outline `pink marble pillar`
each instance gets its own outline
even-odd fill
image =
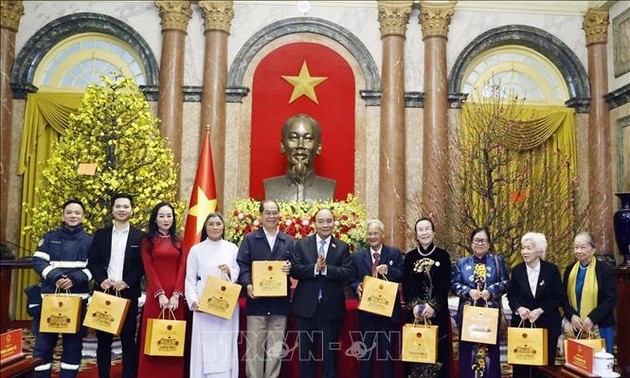
[[[378,1],[379,10],[378,17],[380,27],[383,50],[381,115],[380,124],[379,201],[379,217],[385,226],[385,244],[392,245],[402,249],[405,245],[404,224],[400,217],[405,215],[406,196],[405,175],[405,98],[404,75],[404,50],[405,34],[411,10],[412,1]]]
[[[162,42],[159,83],[158,116],[161,120],[160,128],[163,136],[167,138],[169,145],[173,152],[175,164],[177,168],[177,177],[180,177],[179,167],[181,163],[182,147],[183,113],[183,85],[185,64],[184,60],[185,52],[185,40],[188,23],[192,15],[190,3],[186,1],[156,1],[155,3],[159,10],[162,27]]]
[[[448,28],[453,14],[454,2],[449,2],[445,4],[435,4],[422,2],[419,17],[423,35],[424,47],[424,90],[425,96],[423,118],[423,154],[422,177],[422,200],[425,206],[431,209],[436,222],[441,225],[445,225],[447,221],[446,207],[448,203],[447,182],[449,167],[448,118],[448,92],[446,47],[447,43]]]
[[[609,110],[604,98],[608,91],[607,52],[607,33],[609,21],[608,9],[589,9],[584,17],[583,26],[586,37],[588,56],[588,72],[591,95],[591,101],[589,111],[588,144],[589,168],[589,176],[590,230],[595,236],[598,243],[598,248],[601,253],[613,253],[614,246],[613,231],[613,203],[611,141]]]
[[[206,127],[210,128],[211,143],[217,194],[217,201],[221,209],[225,208],[223,201],[225,174],[225,143],[226,121],[226,103],[225,88],[227,80],[227,48],[229,32],[234,14],[232,1],[198,1],[202,10],[205,23],[205,53],[203,75],[202,102],[200,121],[201,135],[205,135]]]
[[[0,186],[2,189],[0,191],[0,240],[7,240],[7,218],[8,196],[11,177],[9,174],[11,163],[11,151],[13,104],[13,95],[10,83],[10,77],[15,58],[15,44],[16,32],[18,31],[20,18],[24,13],[23,1],[6,1],[2,0],[0,4],[0,51],[0,94],[2,101],[0,115]]]

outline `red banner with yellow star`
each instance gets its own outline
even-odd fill
[[[322,130],[322,153],[315,160],[315,173],[320,176],[336,180],[335,199],[341,200],[354,191],[355,119],[356,86],[353,72],[347,61],[332,48],[316,43],[299,42],[284,45],[272,51],[260,61],[254,72],[252,90],[252,117],[250,171],[250,196],[257,199],[264,198],[263,178],[285,175],[287,168],[287,157],[280,152],[281,132],[283,123],[290,117],[300,113],[306,113],[319,122]]]
[[[212,156],[209,131],[206,132],[199,159],[196,175],[191,194],[183,242],[183,249],[185,253],[195,244],[200,241],[204,221],[208,214],[215,211],[217,207],[217,199]]]

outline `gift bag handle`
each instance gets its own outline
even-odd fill
[[[519,324],[517,328],[524,328],[526,327],[521,327],[523,324],[525,320],[523,319],[521,319]],[[530,322],[530,327],[528,328],[537,328],[535,322]]]
[[[221,270],[222,276],[225,276],[225,279],[226,277],[228,282],[232,282],[231,279],[231,275],[229,275],[229,274],[222,271]]]
[[[432,324],[430,319],[425,316],[418,318],[414,317],[414,321],[413,326],[415,327],[419,325],[422,325],[427,326]],[[418,324],[418,320],[421,319],[423,320],[423,324]]]
[[[378,273],[375,269],[374,275],[373,273],[372,277],[375,278],[379,278],[378,275],[380,274],[384,280],[389,282],[389,280],[388,280],[386,275]]]
[[[171,309],[168,309],[168,313],[170,313],[170,316],[166,316],[165,314],[167,314],[167,309],[163,307],[158,317],[159,319],[166,320],[177,320],[174,313]]]
[[[107,288],[109,289],[104,289],[103,293],[111,295],[114,295],[114,294],[110,294],[109,291],[111,289]],[[116,293],[115,294],[116,297],[120,298],[121,296],[120,297],[120,292],[117,290],[112,290]]]
[[[575,337],[575,339],[580,339],[580,336],[584,335],[588,336],[584,338],[586,339],[596,339],[593,334],[594,333],[588,332],[590,331],[582,332],[585,330],[582,328],[581,327]]]
[[[71,293],[69,289],[61,289],[57,287],[55,289],[54,296],[65,294],[67,298],[68,297],[69,297]]]

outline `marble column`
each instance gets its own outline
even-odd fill
[[[24,7],[22,1],[3,1],[0,2],[0,46],[3,46],[0,50],[0,94],[1,98],[0,125],[0,188],[0,240],[7,240],[6,228],[7,229],[7,219],[8,195],[11,178],[10,174],[11,160],[12,118],[12,107],[13,95],[10,83],[10,78],[15,58],[15,40],[18,29],[21,16],[24,14]]]
[[[436,223],[442,228],[447,222],[448,189],[449,154],[448,125],[448,93],[446,49],[448,30],[454,10],[455,2],[440,4],[429,3],[422,1],[420,7],[419,21],[422,29],[424,48],[424,89],[425,97],[423,115],[423,149],[422,172],[422,201],[425,207],[431,211]]]
[[[585,32],[588,57],[588,71],[591,99],[589,111],[588,144],[589,168],[589,177],[590,229],[598,243],[598,250],[603,253],[612,253],[614,247],[613,236],[613,204],[611,142],[609,110],[604,97],[608,92],[607,51],[607,47],[609,16],[607,9],[589,9],[584,17],[583,28]]]
[[[185,52],[185,40],[187,27],[192,15],[192,10],[188,1],[154,1],[159,11],[162,28],[162,43],[159,82],[158,116],[161,120],[160,126],[162,135],[168,139],[169,145],[173,152],[176,167],[179,187],[179,183],[182,148],[183,116],[183,85],[185,64],[184,60]]]
[[[214,170],[219,208],[224,209],[223,199],[225,171],[226,100],[225,89],[227,78],[227,44],[232,20],[234,16],[233,1],[198,1],[202,10],[205,23],[205,51],[203,77],[202,99],[200,121],[201,135],[205,135],[206,127],[210,128],[211,145],[213,157]]]
[[[378,1],[378,19],[380,26],[382,45],[382,91],[380,129],[379,184],[379,217],[385,226],[385,243],[403,249],[405,245],[404,225],[400,217],[405,215],[406,196],[405,183],[405,118],[404,51],[405,35],[411,9],[412,1]]]

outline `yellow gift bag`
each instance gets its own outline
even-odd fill
[[[144,353],[148,355],[157,356],[168,356],[179,357],[183,356],[185,343],[186,321],[182,320],[177,320],[173,312],[169,310],[170,314],[170,319],[165,319],[165,311],[163,308],[158,318],[151,318],[147,320],[147,325],[146,329]]]
[[[73,334],[79,331],[81,323],[80,324],[82,301],[82,297],[69,295],[67,290],[66,295],[58,292],[54,294],[44,294],[42,299],[40,325],[40,332]]]
[[[425,319],[425,324],[416,324],[416,321],[412,324],[405,324],[402,329],[402,346],[401,359],[406,362],[427,363],[432,364],[436,363],[437,359],[438,326],[430,325],[430,322]]]
[[[577,334],[574,339],[581,344],[586,345],[592,348],[596,352],[598,352],[605,348],[605,339],[597,337],[591,332],[585,332],[583,333],[581,329]],[[563,347],[565,357],[566,359],[567,343],[567,338],[564,338],[563,343]]]
[[[387,317],[391,317],[392,315],[398,289],[398,283],[376,278],[375,277],[365,276],[362,285],[363,289],[361,299],[357,308],[360,310]]]
[[[548,336],[546,328],[522,328],[522,320],[518,327],[508,327],[508,348],[507,360],[509,364],[519,364],[526,365],[543,366],[547,364],[547,356],[548,352],[547,343]]]
[[[464,341],[487,344],[494,345],[497,343],[497,337],[499,314],[499,308],[479,307],[468,305],[464,305],[463,312],[462,327],[460,339]]]
[[[252,276],[253,292],[256,297],[285,297],[289,294],[287,289],[288,283],[287,274],[282,271],[285,261],[266,261],[261,260],[252,262]]]
[[[89,303],[83,325],[98,330],[116,335],[118,335],[122,329],[126,315],[130,305],[130,300],[118,296],[118,291],[116,296],[95,290]]]
[[[231,319],[241,291],[241,285],[224,280],[209,275],[202,293],[199,299],[198,308],[201,311],[226,319]]]

